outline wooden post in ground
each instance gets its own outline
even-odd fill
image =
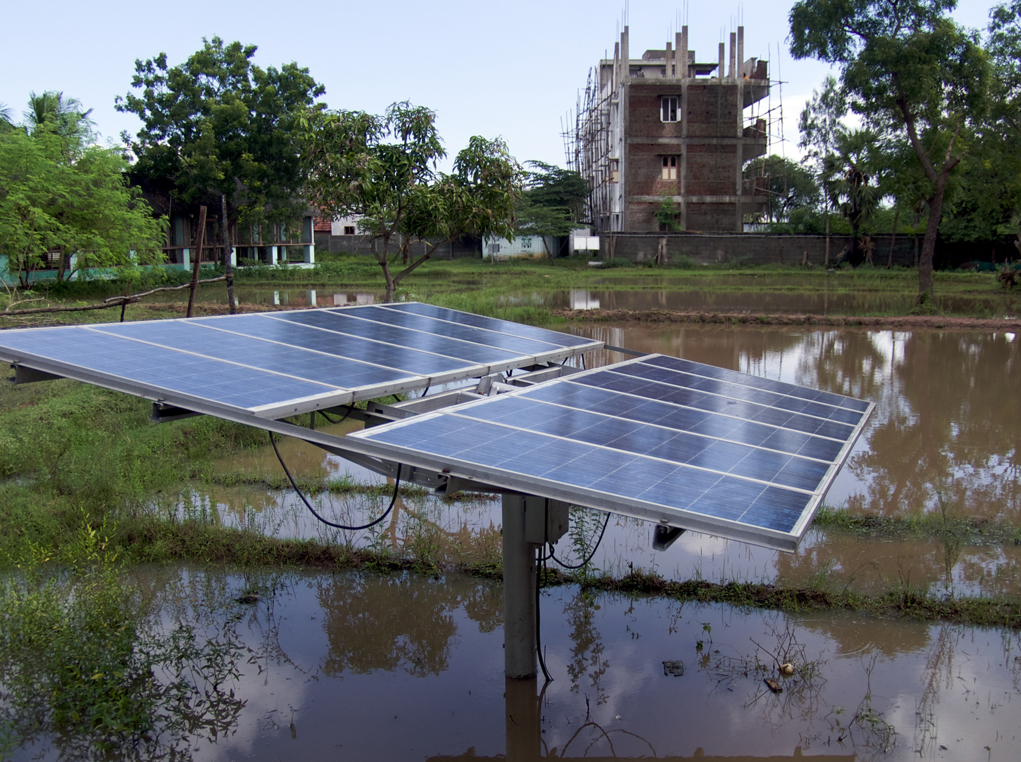
[[[207,213],[207,206],[200,206],[199,219],[199,230],[197,242],[197,247],[192,262],[192,278],[188,305],[186,317],[192,317],[195,297],[199,279],[199,274],[204,243]]]

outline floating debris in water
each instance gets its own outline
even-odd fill
[[[684,662],[679,660],[677,661],[663,661],[664,674],[667,676],[683,676],[684,672]]]

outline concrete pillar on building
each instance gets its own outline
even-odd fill
[[[680,33],[678,47],[681,52],[681,73],[678,75],[686,80],[689,76],[688,61],[689,57],[688,48],[688,27],[685,25]]]
[[[736,54],[737,66],[735,73],[735,93],[737,114],[736,135],[737,139],[736,150],[736,214],[735,227],[736,232],[743,232],[744,228],[742,199],[744,184],[743,172],[744,158],[743,154],[744,144],[744,79],[741,74],[743,50],[743,41],[744,31],[743,27],[739,27],[736,35],[732,34],[732,48],[736,44],[736,50],[732,50],[732,61]]]
[[[729,71],[728,76],[733,79],[737,77],[736,64],[736,56],[737,52],[736,49],[737,35],[733,31],[730,35],[730,44]]]
[[[718,78],[722,81],[725,76],[725,57],[726,53],[725,48],[725,43],[719,43],[718,60]]]
[[[743,79],[741,71],[742,72],[744,65],[744,27],[739,25],[737,32],[737,43],[738,73],[738,77]]]
[[[621,54],[623,65],[623,80],[627,80],[630,76],[629,40],[629,27],[625,26],[622,33],[621,44]]]
[[[669,79],[675,78],[674,69],[674,64],[672,47],[670,42],[667,42],[665,52],[665,77]]]

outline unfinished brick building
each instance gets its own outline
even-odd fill
[[[666,231],[742,232],[745,215],[761,212],[765,205],[764,184],[743,180],[742,168],[748,160],[766,154],[769,141],[767,122],[757,104],[768,97],[770,88],[766,60],[743,59],[744,27],[730,35],[729,61],[725,44],[720,42],[717,62],[696,63],[694,51],[688,49],[688,29],[686,25],[663,50],[647,50],[640,60],[629,58],[627,26],[615,46],[613,60],[605,59],[591,72],[583,100],[579,102],[570,148],[569,165],[589,181],[591,224],[597,232],[643,232]]]

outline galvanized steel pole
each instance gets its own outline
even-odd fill
[[[536,591],[537,579],[535,553],[536,545],[526,541],[526,523],[525,496],[504,494],[502,503],[505,661],[505,676],[511,678],[525,678],[537,676],[536,648]]]

